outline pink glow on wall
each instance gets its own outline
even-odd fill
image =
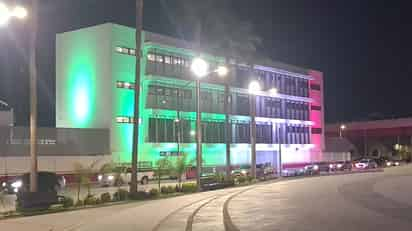
[[[324,148],[324,113],[323,90],[323,73],[318,71],[313,70],[309,70],[308,73],[312,78],[309,82],[310,85],[320,86],[320,91],[315,89],[310,88],[309,92],[309,96],[313,101],[310,106],[317,106],[321,108],[321,111],[317,110],[310,110],[310,118],[313,123],[313,128],[318,128],[322,129],[322,134],[311,134],[311,143],[316,146],[312,149],[312,153],[316,159],[321,159],[321,153]]]

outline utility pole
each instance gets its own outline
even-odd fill
[[[133,138],[132,145],[133,143],[132,152],[132,172],[130,188],[130,193],[137,193],[138,187],[138,181],[137,177],[138,171],[138,153],[139,133],[138,128],[139,130],[139,115],[140,115],[139,111],[140,89],[140,64],[142,56],[141,47],[141,38],[143,23],[143,0],[136,0],[136,31],[135,35],[136,47],[136,56],[135,79],[134,111],[133,132]]]
[[[256,118],[256,95],[252,94],[250,96],[250,110],[251,118],[250,129],[251,135],[250,133],[251,143],[251,177],[255,179],[256,177]]]
[[[37,179],[38,164],[37,159],[37,74],[36,51],[37,36],[38,16],[38,0],[32,0],[32,11],[30,32],[29,51],[29,67],[30,89],[30,159],[30,192],[37,192],[37,188],[38,184]]]
[[[197,188],[199,192],[201,189],[201,182],[200,182],[202,167],[202,134],[201,121],[200,92],[200,79],[196,79],[196,130],[196,160],[197,174],[196,178]]]
[[[229,80],[226,80],[224,94],[224,100],[225,120],[225,130],[226,154],[226,177],[230,177],[231,175],[231,162],[230,154],[231,134],[231,128],[229,116],[230,113],[229,108],[230,103],[229,86]]]

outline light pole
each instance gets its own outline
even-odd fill
[[[37,75],[36,52],[37,23],[37,16],[38,0],[32,0],[32,14],[30,31],[29,36],[29,76],[30,82],[29,86],[30,90],[30,163],[30,192],[37,192],[37,185],[38,187],[37,176],[38,163],[37,160]],[[13,18],[21,19],[25,19],[28,14],[27,9],[21,6],[16,6],[11,9],[10,7],[0,2],[0,26],[7,25],[9,21]]]
[[[343,132],[346,128],[347,127],[343,124],[341,124],[339,128],[339,137],[342,138],[343,136]]]
[[[250,103],[250,113],[251,117],[250,130],[251,152],[251,176],[256,179],[256,95],[261,89],[259,82],[255,81],[251,81],[249,85]]]
[[[194,58],[191,65],[191,72],[198,78],[195,80],[196,84],[196,134],[195,132],[196,140],[196,163],[197,171],[196,180],[198,191],[202,190],[201,189],[200,180],[201,176],[202,154],[202,146],[201,148],[202,142],[201,118],[200,95],[200,79],[205,77],[214,72],[215,72],[220,76],[225,76],[228,72],[227,68],[223,66],[219,66],[215,71],[209,72],[209,65],[206,61],[201,58]]]

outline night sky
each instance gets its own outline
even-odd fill
[[[263,38],[263,45],[259,49],[261,54],[282,62],[324,71],[325,87],[325,109],[327,122],[338,122],[374,118],[412,116],[412,105],[408,104],[412,83],[412,67],[410,63],[412,34],[410,27],[412,23],[411,5],[408,1],[350,0],[341,1],[319,0],[308,1],[298,0],[226,0],[233,2],[229,10],[234,12],[241,20],[253,22],[256,34]],[[39,125],[44,126],[54,126],[55,78],[55,34],[62,32],[107,22],[113,22],[129,26],[134,26],[134,0],[40,0],[40,35],[38,48],[39,78]],[[15,108],[17,115],[17,125],[28,125],[28,79],[26,58],[27,26],[24,22],[14,21],[5,28],[0,28],[0,98],[10,103]],[[171,22],[169,7],[174,4],[172,0],[145,0],[144,28],[150,31],[180,37],[178,25]]]

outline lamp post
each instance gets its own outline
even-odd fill
[[[251,176],[256,179],[256,95],[261,89],[259,82],[255,81],[251,81],[249,85],[250,103],[250,113],[251,117],[250,130],[251,152]]]
[[[346,128],[347,127],[343,124],[341,124],[339,128],[339,137],[342,138],[343,134],[343,132]]]
[[[201,116],[200,97],[200,79],[205,77],[214,72],[215,72],[220,76],[224,76],[228,74],[228,69],[223,66],[219,66],[215,71],[209,72],[209,65],[206,61],[201,58],[194,58],[191,65],[191,72],[198,78],[195,80],[196,86],[196,130],[195,134],[196,138],[196,163],[197,171],[196,180],[198,191],[202,190],[201,189],[200,181],[202,164],[202,146],[201,148],[202,142]]]
[[[38,165],[37,158],[37,69],[36,56],[37,22],[37,16],[38,0],[32,0],[31,8],[32,12],[31,24],[29,36],[29,76],[30,82],[29,86],[30,90],[30,192],[37,192],[37,185],[38,187],[37,176]],[[28,13],[25,7],[20,6],[16,6],[12,9],[5,4],[0,2],[0,26],[5,26],[12,18],[23,19],[27,17]]]

